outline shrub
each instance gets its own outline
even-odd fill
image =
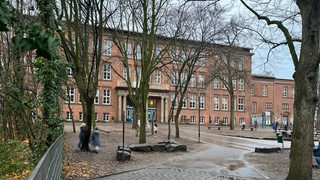
[[[28,143],[28,141],[24,141],[22,142],[15,140],[5,141],[7,142],[0,141],[0,179],[26,179],[26,178],[31,172],[31,170],[34,166],[32,162],[32,153],[29,148]]]

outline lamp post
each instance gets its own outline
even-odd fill
[[[200,89],[198,89],[198,143],[200,143]]]

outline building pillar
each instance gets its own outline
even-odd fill
[[[122,96],[120,95],[118,95],[118,120],[121,120],[122,108]]]
[[[127,96],[123,96],[123,110],[121,110],[125,113],[123,114],[125,119],[127,116],[127,110],[126,112],[127,108]],[[126,121],[126,119],[123,120]]]
[[[164,112],[165,114],[164,109],[164,99],[165,98],[161,97],[161,110],[160,108],[161,119],[160,120],[162,124],[164,121]]]
[[[169,105],[168,98],[165,98],[165,120],[164,120],[166,123],[166,119],[168,123],[169,121]]]

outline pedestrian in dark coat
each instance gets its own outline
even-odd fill
[[[93,151],[97,153],[99,152],[100,142],[100,132],[98,128],[96,127],[93,132],[92,135],[92,137],[91,142],[93,147]]]
[[[85,122],[84,124],[83,122],[80,127],[79,140],[78,147],[80,150],[85,136],[86,126]]]

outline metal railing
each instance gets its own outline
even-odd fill
[[[64,143],[64,134],[63,132],[49,148],[40,160],[39,162],[33,171],[28,178],[28,180],[57,180],[61,179],[62,164],[62,160]]]

